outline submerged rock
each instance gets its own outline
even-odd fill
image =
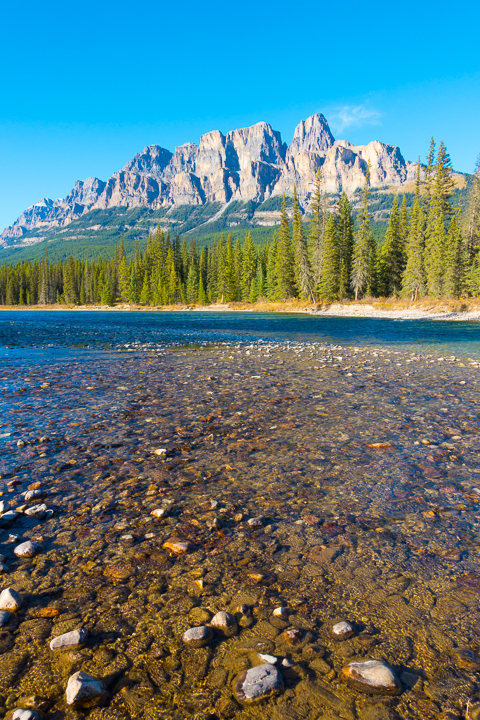
[[[401,684],[394,671],[384,662],[380,660],[370,660],[362,662],[353,662],[344,667],[340,674],[340,678],[348,684],[361,692],[374,694],[393,695],[400,693],[401,689]]]
[[[347,639],[351,637],[356,633],[353,627],[349,622],[345,621],[341,621],[333,625],[331,629],[331,633],[333,637],[337,640],[343,640]]]
[[[283,687],[283,680],[280,672],[274,665],[266,663],[250,669],[242,673],[235,682],[234,693],[237,700],[242,703],[246,703],[258,701],[275,695],[282,691]]]
[[[189,541],[182,540],[178,538],[171,538],[163,543],[163,548],[168,550],[173,553],[178,555],[183,554],[194,548],[193,547],[193,544]]]
[[[195,627],[188,630],[183,634],[183,642],[194,648],[199,648],[205,646],[211,640],[212,636],[212,630],[209,628],[204,626]]]
[[[11,720],[38,720],[38,714],[33,710],[30,709],[16,708],[11,715]]]
[[[25,510],[25,515],[30,516],[41,518],[44,516],[47,511],[47,506],[44,504],[37,504],[30,507]]]
[[[235,620],[235,617],[229,613],[224,611],[220,611],[212,618],[211,623],[216,630],[219,634],[225,637],[232,637],[238,633],[238,627]]]
[[[87,630],[83,628],[79,628],[56,637],[52,639],[49,646],[51,650],[63,649],[65,648],[78,647],[84,644],[88,634]]]
[[[72,675],[68,681],[66,691],[66,701],[68,706],[78,706],[96,698],[101,699],[105,694],[105,688],[102,682],[93,678],[81,670]]]
[[[1,592],[0,597],[0,610],[5,610],[9,612],[9,613],[13,613],[19,610],[23,603],[21,595],[15,590],[11,588],[6,588]]]
[[[32,557],[38,553],[42,549],[42,545],[38,542],[34,541],[27,541],[17,546],[14,550],[14,554],[18,557]]]

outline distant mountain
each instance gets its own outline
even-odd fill
[[[282,142],[281,135],[265,122],[223,134],[216,130],[203,135],[199,145],[187,143],[176,148],[174,153],[157,145],[148,146],[105,182],[96,178],[76,182],[72,191],[63,200],[44,199],[25,210],[12,226],[5,229],[0,236],[0,248],[21,249],[46,239],[76,240],[75,227],[81,227],[80,238],[109,234],[110,221],[116,220],[110,230],[126,231],[140,223],[142,232],[157,225],[182,232],[194,231],[206,234],[219,228],[239,225],[270,226],[278,222],[278,198],[284,193],[291,197],[295,182],[302,207],[307,211],[317,168],[322,168],[328,193],[338,193],[344,190],[350,194],[363,185],[368,161],[371,162],[371,187],[401,186],[414,178],[415,165],[404,160],[399,148],[376,141],[363,146],[354,146],[346,140],[335,140],[323,114],[316,114],[299,123],[289,146]]]

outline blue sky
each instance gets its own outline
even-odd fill
[[[147,144],[158,144],[171,149],[187,141],[198,142],[201,134],[217,128],[224,132],[265,120],[282,133],[283,140],[289,142],[298,121],[316,112],[324,112],[336,138],[345,137],[357,145],[375,139],[399,146],[406,159],[425,158],[431,136],[446,143],[456,169],[471,173],[480,150],[480,55],[478,39],[480,3],[467,0],[459,6],[421,0],[393,3],[255,2],[245,0],[241,3],[145,2],[140,3],[85,0],[81,3],[41,2],[3,4],[0,64],[0,229],[12,223],[23,209],[44,197],[63,197],[77,180],[93,175],[105,180]]]

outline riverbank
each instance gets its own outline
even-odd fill
[[[100,305],[72,305],[60,304],[25,306],[0,306],[1,310],[23,311],[27,310],[78,311],[93,311],[180,312],[272,312],[297,313],[321,316],[376,318],[406,320],[419,320],[424,319],[458,321],[480,321],[480,298],[463,300],[444,300],[426,299],[415,303],[402,299],[370,299],[358,302],[352,301],[313,304],[296,300],[281,302],[258,301],[254,304],[238,302],[218,303],[204,306],[183,304],[150,306],[139,304],[118,303],[112,306]]]

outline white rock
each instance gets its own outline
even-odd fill
[[[0,597],[0,610],[5,610],[11,613],[16,612],[21,606],[23,601],[21,595],[15,590],[11,588],[6,588],[1,592]]]
[[[151,515],[157,518],[163,518],[168,513],[167,508],[163,507],[162,508],[158,508],[153,510],[151,513]]]
[[[165,456],[167,453],[167,449],[165,448],[157,448],[152,452],[158,456]]]
[[[259,657],[266,663],[268,663],[274,665],[277,663],[278,659],[277,657],[267,654],[258,653]]]
[[[250,518],[247,522],[250,528],[256,528],[263,527],[263,517],[261,516],[257,516],[259,517]]]
[[[290,660],[288,658],[284,658],[282,661],[282,666],[288,668],[289,668],[293,667],[294,663]]]
[[[68,681],[66,691],[66,699],[67,705],[79,705],[87,701],[97,697],[101,697],[106,691],[102,682],[93,678],[81,670],[72,675]]]
[[[17,441],[17,447],[21,448],[25,447],[25,442],[21,439]]]
[[[354,628],[349,622],[345,621],[341,621],[332,626],[332,631],[333,635],[338,639],[342,639],[350,637],[354,634]]]
[[[283,682],[282,677],[279,671],[274,665],[266,663],[252,668],[242,673],[235,683],[235,695],[237,700],[241,702],[250,702],[269,697],[274,694],[278,693],[283,687]]]
[[[288,609],[284,607],[279,607],[274,610],[272,614],[277,617],[284,619],[288,618]]]
[[[353,662],[344,667],[340,674],[340,678],[359,691],[368,693],[377,694],[394,695],[399,693],[401,689],[401,684],[393,670],[384,662],[380,660],[370,660],[362,662]]]
[[[38,720],[38,714],[34,711],[29,709],[25,709],[17,708],[13,713],[10,720]]]
[[[36,498],[40,497],[46,493],[40,489],[33,489],[35,490],[30,490],[25,493],[24,496],[25,501],[29,501],[35,498]]]
[[[88,634],[87,629],[79,628],[56,637],[52,639],[49,646],[51,650],[63,649],[78,646],[84,644]]]
[[[208,643],[212,637],[212,633],[211,629],[204,626],[198,626],[200,627],[189,628],[183,635],[183,642],[193,647],[202,647]]]
[[[30,507],[26,510],[25,511],[25,515],[29,516],[38,517],[40,517],[39,518],[44,516],[47,510],[47,506],[44,504],[37,504]]]
[[[18,515],[18,513],[14,511],[7,511],[1,515],[1,519],[7,521],[12,521],[16,519]]]
[[[38,542],[34,541],[27,541],[17,546],[14,550],[14,554],[18,557],[32,557],[38,553],[42,549],[42,545]]]
[[[216,613],[212,619],[211,624],[215,627],[227,627],[231,626],[235,624],[235,620],[234,616],[229,613],[224,611],[219,611],[221,612]]]
[[[5,512],[5,508],[6,506],[4,500],[0,501],[0,513],[4,513]]]

